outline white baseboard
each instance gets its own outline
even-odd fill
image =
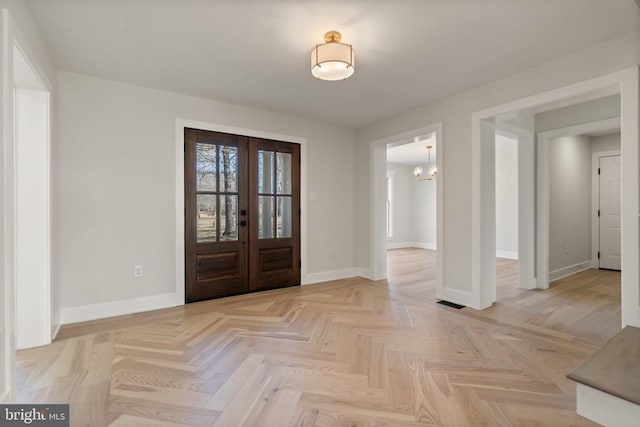
[[[370,269],[362,268],[357,268],[357,276],[371,280],[372,280]]]
[[[442,297],[441,299],[446,301],[465,306],[472,306],[472,293],[457,290],[448,288],[444,288],[442,291]]]
[[[53,327],[52,330],[51,341],[54,341],[56,337],[60,330],[61,326],[61,324],[59,323]]]
[[[563,278],[571,275],[591,268],[591,260],[587,260],[582,262],[549,272],[549,283]]]
[[[420,242],[414,242],[410,241],[406,242],[395,242],[389,241],[391,242],[387,242],[387,249],[415,248],[430,249],[436,250],[436,243]]]
[[[307,273],[304,280],[302,284],[305,285],[324,282],[354,277],[358,276],[358,269],[354,267],[344,269],[329,271],[314,273]]]
[[[610,427],[619,427],[636,426],[640,417],[640,406],[628,401],[624,400],[582,384],[578,383],[576,391],[576,412],[580,415],[602,425]]]
[[[497,258],[514,259],[518,260],[518,252],[516,251],[508,251],[496,250],[496,256]]]
[[[80,306],[64,308],[61,309],[61,324],[68,324],[111,317],[165,308],[176,306],[176,297],[175,293],[167,293],[169,294],[152,295],[152,296],[102,303]]]

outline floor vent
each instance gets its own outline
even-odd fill
[[[459,309],[465,308],[465,306],[463,305],[461,305],[447,301],[443,300],[436,301],[438,302],[436,303],[441,304],[452,308]]]

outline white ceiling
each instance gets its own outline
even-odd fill
[[[387,162],[413,166],[421,165],[427,163],[427,151],[426,146],[431,144],[433,148],[430,150],[431,162],[435,164],[436,158],[436,142],[435,137],[433,134],[429,138],[405,144],[387,148]]]
[[[486,83],[628,32],[640,27],[640,11],[633,0],[398,0],[393,1],[283,0],[210,1],[200,0],[27,0],[59,67],[71,71],[245,105],[314,118],[355,128],[395,115],[446,96]],[[342,31],[344,43],[353,44],[356,55],[356,72],[350,79],[339,82],[316,81],[310,74],[310,51],[328,29]]]

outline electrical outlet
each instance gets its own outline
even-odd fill
[[[140,265],[135,265],[134,268],[134,277],[137,278],[141,278],[144,276],[143,267]]]

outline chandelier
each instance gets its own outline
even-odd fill
[[[414,169],[414,175],[418,181],[422,181],[429,180],[427,181],[435,180],[437,172],[436,166],[431,166],[430,154],[430,150],[434,147],[431,145],[426,146],[428,162],[427,163],[427,172],[425,177],[422,176],[424,172],[423,168],[419,166]]]

